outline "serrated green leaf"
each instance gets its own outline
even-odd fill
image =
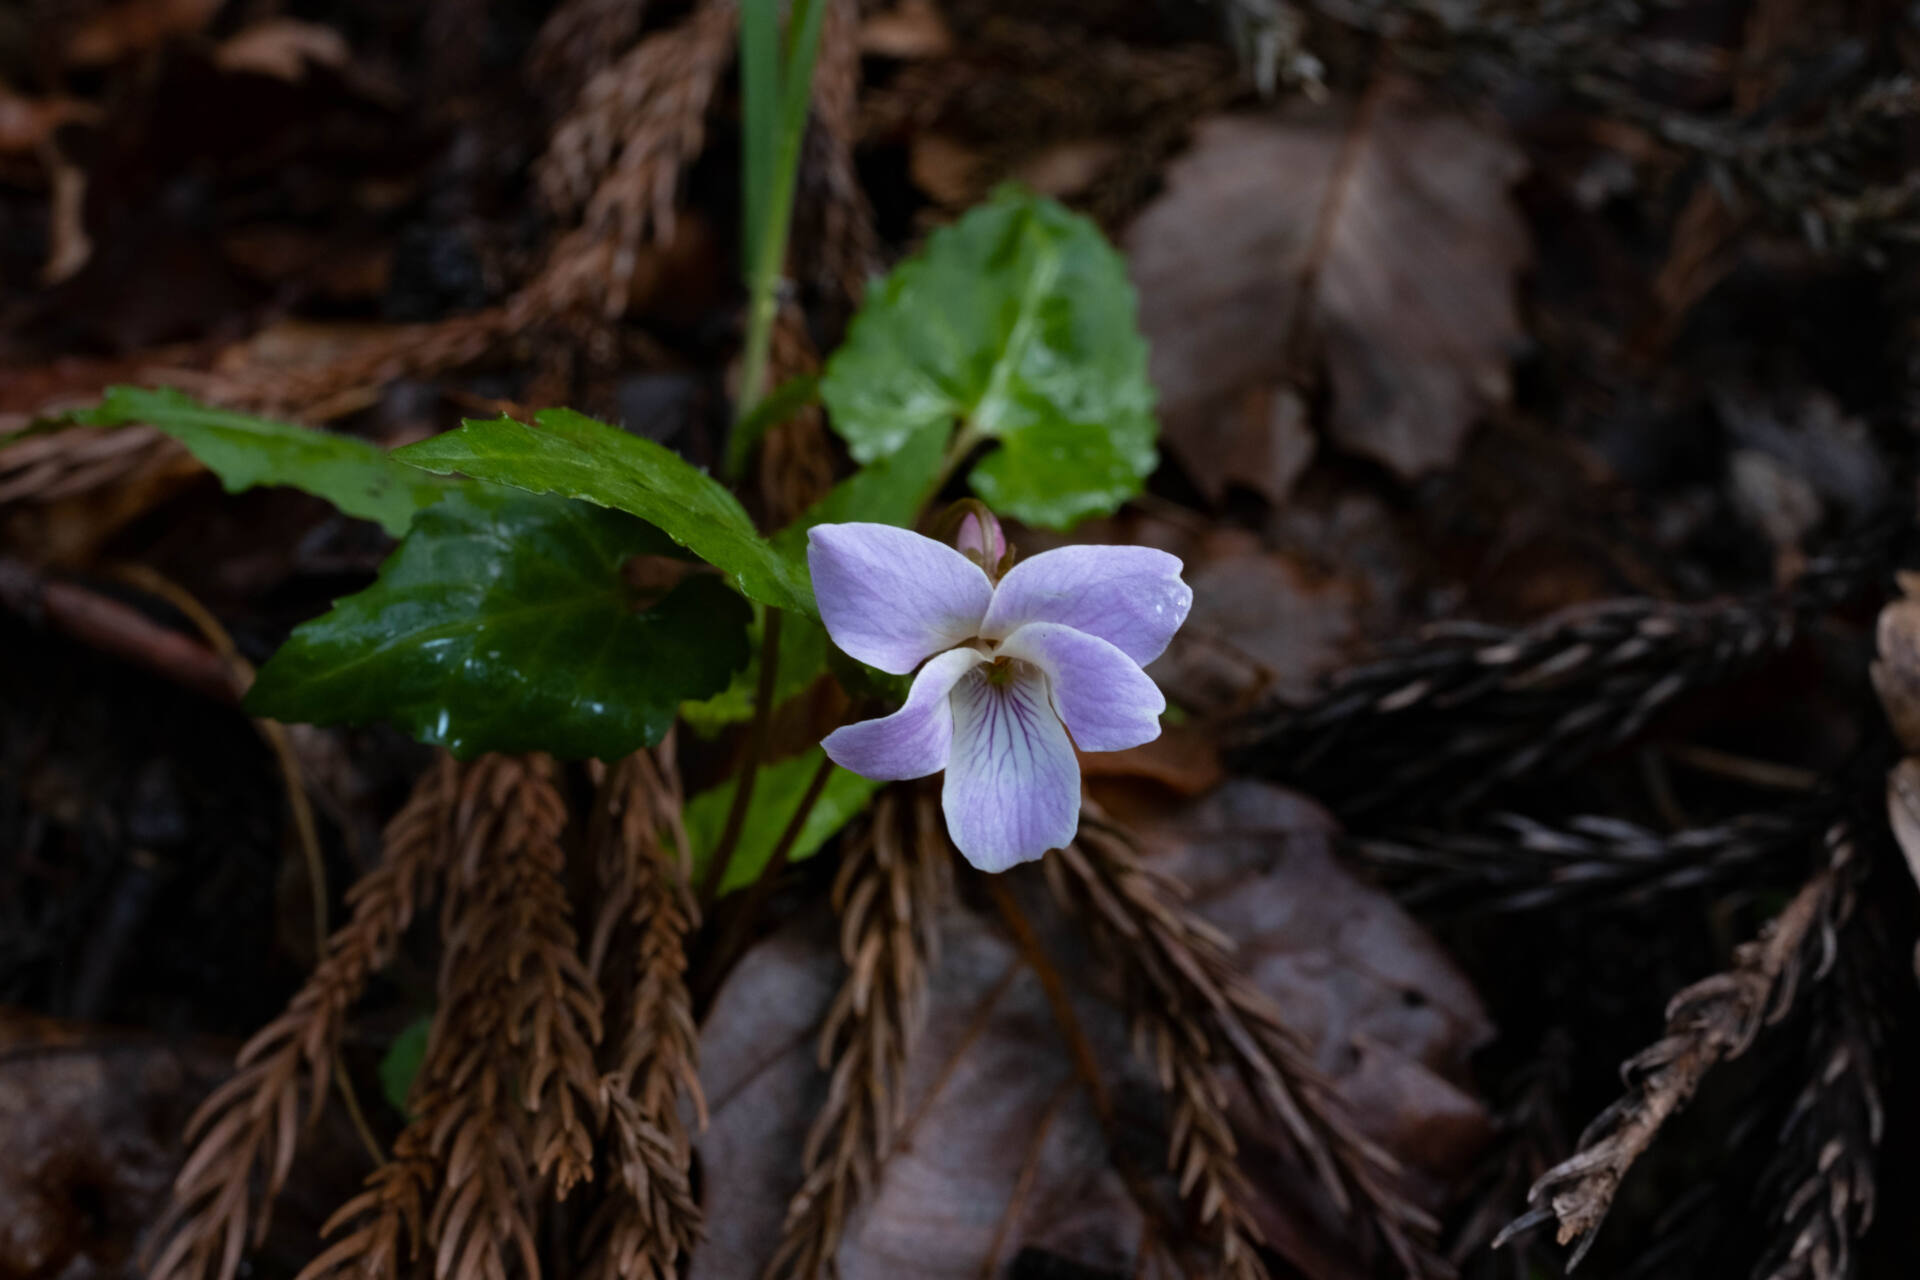
[[[429,1013],[413,1020],[393,1040],[379,1063],[378,1072],[383,1094],[396,1111],[403,1115],[408,1115],[407,1099],[423,1062],[428,1044],[432,1017]]]
[[[817,617],[806,565],[777,550],[758,533],[746,511],[721,484],[660,445],[567,410],[548,410],[537,415],[533,426],[508,418],[466,422],[461,428],[395,451],[394,458],[433,473],[457,473],[537,493],[555,493],[636,515],[727,575],[741,593],[763,604]]]
[[[108,389],[99,405],[66,415],[65,422],[104,428],[146,423],[177,439],[233,493],[257,486],[290,486],[324,498],[349,515],[378,522],[394,537],[404,534],[415,513],[447,492],[450,487],[392,459],[388,452],[364,440],[220,409],[171,388],[147,389],[119,385]]]
[[[956,422],[971,436],[1003,442],[974,473],[973,487],[990,506],[1030,523],[1058,527],[1113,509],[1137,491],[1156,463],[1153,391],[1147,377],[1147,349],[1136,323],[1136,300],[1122,260],[1091,222],[1049,200],[1009,190],[930,236],[922,252],[899,266],[874,289],[823,373],[821,389],[833,426],[863,463],[889,456],[926,431],[945,439]]]
[[[774,849],[826,757],[821,747],[760,768],[741,835],[719,890],[724,893],[751,885],[770,862]],[[834,766],[789,855],[794,863],[815,854],[831,836],[868,805],[881,784]],[[693,855],[693,883],[701,883],[724,828],[737,780],[729,780],[692,798],[685,808],[685,820]]]
[[[374,584],[300,627],[262,669],[246,703],[251,712],[283,720],[325,724],[389,719],[423,741],[447,745],[457,755],[540,750],[571,758],[614,759],[661,740],[682,702],[715,694],[745,661],[750,607],[712,575],[691,576],[642,612],[619,573],[627,558],[672,547],[656,530],[628,516],[554,496],[478,488],[450,496],[421,514]]]

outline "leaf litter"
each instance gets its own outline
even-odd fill
[[[1397,1159],[1406,1197],[1442,1218],[1440,1246],[1470,1276],[1565,1274],[1552,1234],[1592,1251],[1580,1274],[1902,1276],[1912,1229],[1885,1210],[1911,1181],[1912,1118],[1886,1085],[1911,1066],[1915,782],[1911,604],[1893,591],[1913,483],[1904,425],[1912,362],[1911,52],[1884,15],[1771,0],[1740,12],[1683,3],[1669,26],[1624,5],[1056,6],[960,0],[834,12],[802,178],[788,356],[798,373],[834,349],[863,280],[1010,177],[1062,195],[1127,250],[1168,460],[1131,508],[1072,537],[1162,545],[1187,559],[1194,623],[1156,670],[1182,720],[1158,745],[1087,770],[1093,794],[1236,947],[1366,1138]],[[705,463],[718,457],[735,302],[727,254],[732,12],[581,1],[480,15],[470,3],[302,6],[297,19],[199,0],[121,0],[0,19],[1,434],[127,383],[178,385],[236,411],[292,415],[383,444],[565,402]],[[69,1020],[0,1058],[0,1144],[32,1153],[17,1220],[74,1249],[8,1260],[27,1275],[61,1256],[123,1265],[181,1149],[159,1132],[193,1101],[151,1086],[184,1051],[80,1024],[239,1035],[264,1025],[302,979],[304,916],[279,917],[282,818],[246,721],[194,690],[211,650],[141,669],[129,636],[193,639],[165,602],[121,587],[120,560],[160,563],[263,660],[292,628],[373,579],[384,536],[277,490],[226,497],[158,436],[136,429],[0,437],[0,553],[15,591],[0,622],[0,1000]],[[1194,1128],[1170,1148],[1175,1098],[1136,1057],[1121,973],[1029,875],[1015,890],[1104,1083],[1092,1091],[1038,971],[977,883],[945,907],[914,1051],[860,1050],[898,1067],[906,1112],[836,1250],[844,1274],[1152,1274],[1194,1274],[1193,1241],[1225,1238],[1167,1171],[1169,1149],[1202,1160],[1266,1265],[1320,1278],[1398,1273],[1335,1209],[1290,1132],[1223,1076],[1244,1195]],[[788,1230],[823,1101],[818,1023],[849,988],[826,881],[864,857],[857,823],[755,898],[725,898],[703,926],[672,891],[649,899],[702,966],[719,938],[744,951],[697,1032],[713,1123],[684,1156],[629,1113],[597,1118],[588,1090],[532,1128],[455,1098],[462,1124],[512,1131],[576,1173],[593,1140],[615,1160],[551,1219],[631,1226],[605,1188],[666,1187],[647,1207],[704,1276],[759,1275]],[[326,786],[327,859],[351,881],[429,761],[386,730],[302,730],[303,753]],[[334,1103],[302,1150],[262,1268],[291,1273],[319,1253],[312,1227],[369,1166]],[[366,1100],[381,1053],[434,985],[431,948],[406,946],[339,1047]],[[797,513],[845,468],[816,414],[768,453],[750,511]],[[692,1004],[659,938],[609,944],[679,1056],[654,1076],[690,1070]],[[425,1147],[377,1103],[369,1122],[396,1160],[359,1202],[398,1230]],[[129,1215],[102,1222],[55,1166],[100,1174]],[[727,730],[680,753],[698,791],[724,777]],[[475,800],[479,813],[557,812],[544,783]],[[600,1233],[592,1265],[631,1280],[647,1247]],[[493,968],[454,990],[478,1026]],[[350,1170],[309,1203],[301,1181],[319,1163]],[[880,1023],[843,1016],[832,1060]],[[54,596],[122,629],[84,633]],[[776,759],[810,743],[784,723]]]
[[[992,1274],[1026,1251],[1100,1271],[1133,1275],[1140,1264],[1183,1275],[1164,1223],[1173,1219],[1154,1135],[1163,1121],[1151,1074],[1131,1056],[1126,1016],[1084,950],[1052,957],[1073,984],[1073,1009],[1120,1114],[1118,1135],[1107,1134],[1056,1032],[1043,985],[1012,943],[980,912],[958,906],[939,920],[940,947],[901,1103],[907,1118],[870,1202],[859,1211],[838,1256],[843,1276]],[[1333,823],[1306,799],[1262,784],[1234,783],[1145,827],[1152,864],[1188,884],[1197,911],[1232,939],[1253,980],[1282,1007],[1367,1133],[1430,1179],[1429,1199],[1476,1157],[1491,1135],[1488,1115],[1471,1091],[1467,1061],[1493,1029],[1470,984],[1402,910],[1340,868],[1332,853]],[[701,1053],[713,1124],[700,1142],[713,1238],[692,1274],[720,1279],[759,1275],[796,1186],[790,1153],[802,1140],[828,1088],[816,1062],[816,1030],[838,984],[839,966],[825,919],[800,919],[759,945],[723,987],[704,1027]],[[1312,1195],[1296,1185],[1257,1201],[1274,1241],[1305,1251],[1302,1261],[1343,1258],[1338,1232],[1319,1219]],[[1238,1107],[1256,1184],[1273,1187],[1287,1141],[1253,1117],[1246,1099]],[[1156,1202],[1139,1204],[1115,1162],[1154,1172]],[[1057,927],[1046,930],[1051,945],[1070,947]],[[1362,1274],[1349,1256],[1343,1274]]]

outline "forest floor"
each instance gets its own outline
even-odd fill
[[[1276,1124],[1235,1123],[1266,1269],[1320,1280],[1403,1273],[1402,1228],[1431,1275],[1558,1277],[1576,1244],[1596,1277],[1907,1277],[1920,1242],[1900,1207],[1920,1186],[1920,1107],[1896,1082],[1920,1066],[1914,879],[1896,836],[1920,833],[1888,771],[1920,740],[1920,638],[1895,573],[1912,559],[1920,333],[1920,32],[1908,7],[1876,0],[1679,0],[1671,5],[1385,0],[831,0],[802,167],[775,374],[816,370],[875,275],[1008,180],[1090,215],[1126,256],[1151,352],[1163,460],[1141,499],[1069,536],[1172,550],[1196,593],[1191,622],[1153,673],[1184,718],[1157,743],[1089,765],[1089,795],[1138,840],[1108,852],[1181,880],[1396,1179],[1341,1213]],[[288,727],[282,756],[237,695],[294,626],[369,582],[393,543],[378,527],[282,488],[231,494],[171,440],[144,427],[7,435],[124,383],[179,385],[210,401],[401,445],[475,417],[566,404],[713,466],[720,454],[742,321],[734,28],[727,0],[39,0],[0,15],[0,1277],[137,1276],[184,1155],[186,1119],[315,968],[315,886],[288,789],[309,795],[332,920],[437,756],[393,729]],[[928,981],[910,1127],[831,1235],[843,1275],[1146,1275],[1157,1236],[1205,1238],[1166,1174],[1167,1102],[1128,1038],[1182,1035],[1181,991],[1114,989],[1046,888],[1061,860],[998,891],[964,880]],[[737,967],[693,984],[709,1128],[695,1138],[696,1277],[754,1277],[778,1241],[825,1085],[813,1038],[842,978],[826,857],[788,871]],[[249,1266],[292,1277],[372,1166],[343,1107],[326,1104]],[[402,1129],[379,1065],[433,1001],[435,937],[419,928],[357,1007],[341,1053],[377,1143]],[[752,479],[755,514],[789,511],[848,463],[813,411],[781,426]],[[725,735],[681,750],[690,789],[718,775],[739,742]],[[569,766],[556,786],[579,815],[601,774]],[[1069,975],[1080,1039],[1057,1032],[1056,975]],[[556,1215],[539,1242],[552,1271],[577,1223]],[[726,903],[692,943],[697,964],[730,922]],[[464,1258],[459,1280],[514,1271]],[[1062,535],[1015,530],[1029,552]]]

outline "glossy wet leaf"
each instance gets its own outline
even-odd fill
[[[395,1110],[404,1116],[408,1114],[407,1100],[426,1053],[432,1019],[432,1015],[423,1015],[409,1023],[393,1040],[379,1063],[378,1072],[383,1094]]]
[[[972,487],[993,508],[1035,524],[1059,527],[1112,510],[1136,493],[1155,465],[1153,392],[1147,377],[1147,347],[1137,328],[1135,296],[1122,260],[1091,222],[1044,198],[1008,190],[930,237],[925,248],[877,285],[823,374],[821,392],[835,429],[863,463],[887,457],[927,431],[945,439],[956,422],[999,444],[972,473]]]
[[[617,758],[663,737],[681,702],[717,693],[746,659],[749,606],[712,575],[691,576],[643,609],[619,574],[627,558],[671,548],[657,531],[627,516],[561,498],[487,489],[453,496],[422,513],[373,586],[336,604],[331,612],[302,626],[262,669],[246,704],[256,715],[324,724],[389,719],[423,741],[446,745],[458,755],[543,750],[565,757]]]
[[[362,439],[219,409],[171,388],[148,389],[120,386],[109,388],[99,405],[67,416],[76,425],[107,427],[148,424],[178,440],[233,493],[258,486],[290,486],[326,499],[347,514],[377,522],[395,537],[404,534],[415,513],[447,492],[450,487],[394,460],[388,452]]]
[[[761,603],[814,616],[815,608],[804,560],[784,554],[759,535],[746,511],[721,484],[665,447],[565,409],[538,413],[533,426],[508,418],[467,421],[461,428],[394,452],[395,458],[436,473],[457,473],[537,493],[556,493],[640,517],[727,575],[741,593]]]
[[[771,858],[777,844],[826,756],[817,746],[808,751],[760,768],[742,833],[721,885],[722,893],[752,885]],[[833,834],[868,805],[881,784],[834,766],[790,853],[790,862],[812,857]],[[693,881],[699,884],[722,833],[735,790],[735,780],[731,779],[690,799],[684,817],[693,853]]]

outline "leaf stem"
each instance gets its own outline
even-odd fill
[[[958,467],[976,447],[989,438],[990,433],[979,427],[971,419],[964,421],[953,438],[931,484],[928,488],[923,507],[934,500],[952,477]]]
[[[768,861],[752,885],[742,906],[732,917],[710,963],[704,967],[709,975],[709,982],[715,989],[738,958],[750,936],[753,925],[763,910],[781,871],[789,864],[792,851],[824,791],[835,766],[831,759],[823,759],[780,837]]]
[[[769,607],[765,614],[753,720],[750,726],[746,754],[725,823],[700,887],[700,898],[703,906],[710,906],[716,897],[743,830],[761,762],[765,755],[769,736],[777,678],[782,611]]]

